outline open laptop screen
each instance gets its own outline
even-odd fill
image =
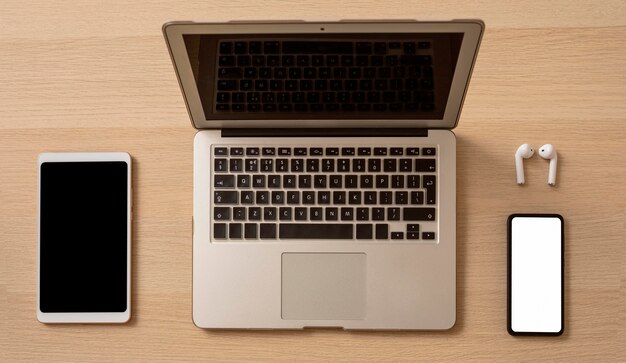
[[[345,34],[265,34],[261,36],[250,34],[183,34],[185,46],[206,119],[238,120],[263,119],[418,119],[443,120],[464,33],[403,33]]]

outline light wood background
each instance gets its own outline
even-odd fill
[[[523,2],[411,1],[327,1],[307,2],[267,1],[83,1],[5,0],[0,3],[0,361],[189,360],[474,360],[496,361],[548,359],[553,360],[626,361],[626,210],[626,7],[623,1],[540,0]],[[458,138],[458,322],[448,332],[347,332],[328,330],[296,331],[202,331],[191,323],[192,129],[161,33],[161,24],[169,20],[290,19],[320,20],[390,18],[444,19],[482,17],[487,27],[459,126],[455,131]],[[37,154],[46,151],[127,151],[134,157],[135,213],[133,251],[133,319],[128,325],[42,325],[35,320],[36,252]],[[506,217],[513,212],[556,212],[566,219],[566,333],[559,338],[511,337],[506,333]],[[517,146],[526,141],[536,146],[553,142],[559,154],[558,187],[547,186],[548,163],[537,157],[526,161],[527,186],[515,185],[513,156]]]

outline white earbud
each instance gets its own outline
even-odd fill
[[[556,181],[557,163],[557,153],[552,144],[545,144],[539,149],[539,154],[543,159],[550,160],[549,168],[548,185],[554,186]]]
[[[523,159],[529,158],[534,155],[534,151],[529,144],[522,144],[517,150],[515,154],[515,158],[517,178],[517,184],[521,185],[525,183],[524,171],[523,164]]]

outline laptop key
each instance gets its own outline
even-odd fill
[[[273,159],[262,159],[261,162],[261,171],[266,172],[273,172]]]
[[[260,225],[260,238],[263,239],[276,239],[276,224],[262,223]]]
[[[372,239],[373,236],[372,231],[372,225],[370,224],[357,224],[356,227],[356,238],[359,239]]]
[[[231,54],[233,49],[233,43],[231,42],[221,42],[220,44],[219,51],[220,49],[220,54]]]
[[[296,221],[301,220],[306,221],[307,219],[307,208],[301,207],[296,207],[294,211],[294,216]]]
[[[213,237],[216,239],[224,239],[226,238],[227,230],[227,224],[225,223],[215,223],[213,226]]]
[[[407,239],[411,240],[415,240],[419,239],[419,233],[417,232],[407,232]]]
[[[272,191],[271,196],[272,200],[272,204],[284,204],[285,202],[285,193],[282,191]]]
[[[341,172],[349,172],[350,170],[350,160],[348,159],[338,159],[337,162],[337,170]]]
[[[245,162],[245,171],[248,172],[257,172],[258,170],[258,159],[246,159]]]
[[[241,223],[231,223],[229,226],[229,238],[232,239],[241,239],[242,237],[242,227]]]
[[[345,147],[341,149],[343,157],[344,156],[354,156],[355,154],[355,148],[351,147]]]
[[[365,221],[369,220],[369,208],[357,208],[356,211],[356,219],[360,221]]]
[[[213,216],[215,220],[230,220],[231,207],[214,207],[214,211]]]
[[[347,175],[343,178],[345,178],[345,188],[348,189],[354,189],[358,188],[358,179],[356,175]]]
[[[234,91],[238,90],[237,81],[227,80],[219,80],[217,83],[217,89],[220,91]]]
[[[379,159],[368,159],[368,171],[371,172],[379,172],[381,168],[381,160]]]
[[[292,219],[292,208],[290,207],[280,207],[279,210],[279,219],[282,221],[291,221]]]
[[[391,187],[394,188],[399,189],[404,188],[404,175],[392,175],[391,182]]]
[[[400,208],[393,207],[389,207],[388,209],[387,207],[387,219],[391,221],[401,220],[400,219]]]
[[[265,41],[264,44],[264,52],[267,54],[278,54],[280,49],[280,43],[277,41]]]
[[[372,208],[372,220],[379,221],[383,221],[384,219],[385,214],[384,212],[384,208]]]
[[[353,239],[353,228],[352,224],[336,223],[286,223],[279,225],[279,235],[281,239]]]
[[[310,205],[315,204],[315,192],[313,191],[306,191],[302,192],[302,203],[306,205]]]
[[[435,172],[436,170],[436,159],[416,159],[415,162],[415,167],[417,172]]]
[[[214,200],[215,204],[237,204],[238,198],[238,192],[236,191],[215,191],[214,194]]]
[[[408,192],[404,191],[396,191],[395,194],[395,204],[400,205],[402,205],[407,204],[408,200]]]
[[[436,204],[436,176],[434,175],[424,175],[423,178],[423,185],[426,190],[426,204]]]
[[[402,232],[391,232],[391,239],[396,240],[400,239],[404,239],[404,233]]]
[[[334,159],[322,159],[322,170],[325,172],[334,172],[335,167],[335,163]]]
[[[326,188],[327,184],[327,176],[325,175],[315,175],[314,178],[314,187],[317,188]]]
[[[329,187],[332,188],[341,188],[342,186],[342,179],[341,175],[337,174],[332,174],[334,175],[330,175],[329,180]]]
[[[388,205],[392,204],[392,195],[393,195],[391,191],[380,191],[379,194],[380,204],[383,205]]]
[[[263,210],[263,217],[265,221],[271,221],[276,220],[276,218],[277,212],[276,207],[264,207]]]
[[[266,182],[266,176],[264,175],[256,175],[252,176],[252,184],[254,188],[265,188]]]
[[[240,198],[240,203],[243,204],[254,204],[254,200],[255,200],[253,191],[241,191]]]
[[[300,192],[296,191],[288,191],[287,194],[287,203],[289,204],[293,204],[298,205],[300,202]]]
[[[388,233],[388,225],[386,224],[376,224],[376,231],[375,238],[378,240],[385,240],[389,238]]]
[[[415,191],[411,192],[411,204],[424,204],[424,192],[420,191]]]
[[[364,192],[364,204],[369,205],[373,205],[377,203],[377,192],[373,191],[366,191],[368,192]]]
[[[411,172],[412,170],[412,160],[410,159],[400,159],[399,167],[400,171],[405,172]],[[418,162],[419,160],[415,161]]]
[[[419,188],[420,186],[420,177],[421,176],[412,174],[407,176],[407,188],[414,189]]]
[[[315,207],[310,209],[310,219],[313,220],[323,220],[323,209],[319,207]]]
[[[283,175],[283,188],[296,188],[296,176],[294,175]]]
[[[218,174],[214,175],[214,187],[217,188],[230,188],[234,187],[235,183],[235,176],[233,175],[221,175]]]
[[[366,188],[368,189],[373,188],[373,182],[374,176],[372,175],[360,175],[360,187],[362,188]]]
[[[327,191],[321,191],[316,194],[318,195],[317,202],[320,205],[329,205],[331,201],[331,193]]]
[[[260,205],[263,204],[269,204],[269,198],[270,200],[269,192],[265,191],[258,191],[256,194],[256,203]]]
[[[397,170],[397,160],[395,159],[384,159],[384,171],[387,172],[396,172]]]
[[[422,239],[427,240],[434,240],[435,238],[435,233],[433,232],[423,232],[422,235]]]
[[[233,220],[241,221],[246,220],[246,208],[244,207],[234,207],[232,211],[233,213]]]
[[[246,223],[244,229],[245,227],[245,239],[257,239],[257,224],[253,223]]]
[[[217,172],[226,172],[228,169],[227,159],[218,158],[220,159],[214,159],[214,171]]]
[[[410,148],[406,148],[406,154],[412,156],[419,156],[420,154],[420,149],[416,147],[412,147]]]
[[[308,159],[306,160],[307,168],[307,172],[317,172],[320,170],[319,165],[319,159]]]
[[[240,188],[249,188],[251,185],[251,180],[250,175],[238,175],[237,178],[237,187]]]
[[[374,149],[374,155],[381,156],[387,155],[387,148],[383,147],[377,147],[375,148]]]
[[[361,203],[361,192],[359,191],[350,191],[348,196],[349,202],[349,204],[358,205],[362,204]]]
[[[420,208],[405,207],[403,210],[403,221],[435,221],[436,215],[435,208]]]
[[[235,67],[222,67],[224,68],[219,68],[218,73],[218,77],[221,79],[237,79],[242,77],[243,73],[241,68]]]
[[[235,66],[235,57],[233,56],[220,56],[218,60],[219,65],[220,67],[224,67]]]
[[[311,188],[311,176],[309,175],[299,175],[298,178],[298,187],[301,188]]]
[[[338,212],[339,214],[338,208],[334,207],[326,207],[325,210],[326,220],[329,221],[334,221],[338,220]]]
[[[350,221],[354,220],[354,208],[344,207],[346,208],[341,208],[340,214],[341,212],[341,220],[344,221]]]
[[[376,178],[376,188],[388,188],[389,184],[389,176],[387,175],[377,175]]]
[[[333,192],[333,204],[338,205],[345,205],[346,203],[346,192],[342,191],[337,191]]]
[[[366,170],[366,166],[365,159],[353,159],[352,162],[352,170],[355,172],[363,172]]]
[[[304,170],[304,159],[291,159],[291,172],[303,172]]]
[[[261,208],[259,207],[252,207],[248,208],[248,219],[251,220],[260,220],[261,218]]]

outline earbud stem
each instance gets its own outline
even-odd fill
[[[557,155],[555,154],[553,158],[550,160],[549,167],[549,172],[548,183],[550,186],[554,186],[556,182],[557,162]]]

